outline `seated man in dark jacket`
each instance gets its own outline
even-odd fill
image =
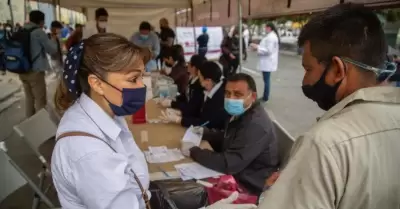
[[[204,126],[210,129],[224,130],[225,122],[229,117],[229,115],[224,109],[224,88],[225,86],[224,81],[222,78],[222,72],[219,66],[215,62],[207,61],[201,65],[198,76],[201,84],[205,90],[204,102],[199,116],[197,117],[190,116],[168,115],[163,116],[162,119],[166,121],[178,123],[185,127],[194,126]]]
[[[231,76],[228,80],[225,89],[225,110],[232,116],[226,126],[225,131],[216,132],[204,131],[203,139],[208,141],[214,151],[212,151],[195,146],[182,146],[190,151],[181,149],[185,155],[189,155],[195,161],[204,166],[219,172],[233,175],[238,182],[245,187],[252,193],[258,195],[262,192],[265,180],[278,169],[279,164],[278,153],[278,142],[274,131],[272,122],[261,104],[257,102],[256,86],[252,77],[246,74],[240,73]]]
[[[199,69],[206,60],[207,59],[200,55],[193,55],[191,58],[187,68],[190,76],[189,83],[188,87],[185,94],[180,94],[176,99],[176,101],[171,101],[173,100],[167,98],[162,100],[160,103],[163,107],[171,107],[175,109],[179,110],[184,117],[199,117],[203,105],[204,99],[204,89],[201,85],[198,75]]]

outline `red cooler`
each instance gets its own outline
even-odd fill
[[[135,124],[141,124],[146,123],[146,111],[145,104],[141,109],[134,114],[132,116],[132,123]]]

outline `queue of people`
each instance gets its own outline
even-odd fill
[[[51,170],[54,184],[62,207],[69,209],[95,209],[110,208],[149,209],[151,194],[149,190],[150,178],[145,156],[135,142],[124,117],[135,114],[145,105],[147,91],[142,79],[150,61],[160,58],[165,65],[161,72],[173,79],[178,88],[179,97],[159,100],[159,106],[177,109],[175,114],[161,116],[163,120],[187,127],[191,126],[212,146],[213,151],[189,143],[182,147],[182,153],[202,165],[216,171],[234,176],[236,180],[253,194],[261,196],[259,209],[317,208],[342,209],[396,209],[400,204],[398,179],[400,168],[397,162],[400,145],[400,89],[387,84],[395,72],[386,61],[387,47],[382,27],[378,18],[370,9],[358,4],[344,3],[333,7],[314,16],[302,29],[298,43],[304,50],[302,61],[305,72],[301,89],[305,96],[316,103],[325,113],[313,126],[295,141],[287,163],[283,168],[279,159],[278,139],[270,119],[258,97],[254,79],[249,75],[236,72],[240,51],[237,28],[223,41],[223,70],[216,63],[207,60],[203,54],[193,55],[188,63],[184,61],[182,46],[172,44],[174,36],[171,32],[166,19],[160,20],[161,32],[158,39],[147,22],[143,22],[130,40],[111,32],[107,24],[108,14],[104,8],[96,10],[96,21],[82,31],[83,40],[71,46],[64,64],[64,70],[55,97],[56,109],[63,114],[57,132],[57,142],[52,155]],[[57,56],[57,36],[61,26],[55,22],[49,39],[43,30],[37,30],[44,24],[44,14],[39,11],[32,11],[29,16],[30,22],[23,27],[32,31],[31,52],[35,58],[31,72],[20,75],[28,101],[32,100],[26,110],[31,115],[44,105],[42,96],[46,94],[43,70],[47,62],[46,53]],[[267,25],[267,35],[259,45],[250,45],[260,55],[260,64],[266,87],[262,99],[268,102],[269,94],[270,73],[277,69],[279,37],[272,25]],[[234,199],[230,198],[205,207],[211,209],[255,208],[258,206],[233,204]]]

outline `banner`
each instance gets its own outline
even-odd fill
[[[195,50],[195,43],[197,46],[197,37],[202,34],[202,27],[195,27],[193,31],[193,27],[177,27],[176,30],[177,44],[181,44],[184,49],[185,58],[188,62],[193,54],[198,54]],[[223,40],[223,36],[222,27],[208,27],[207,34],[208,32],[209,38],[208,47],[208,51],[206,55],[207,59],[212,60],[218,60],[220,56],[221,52],[220,46]],[[197,48],[198,50],[198,45]]]

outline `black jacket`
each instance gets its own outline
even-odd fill
[[[206,126],[207,128],[212,129],[223,130],[225,126],[225,122],[229,117],[228,113],[224,110],[224,100],[225,96],[224,94],[225,86],[224,82],[211,98],[207,97],[201,109],[200,117],[194,117],[186,116],[188,117],[183,116],[181,121],[181,125],[185,127],[194,126],[200,126],[206,122],[210,122]]]
[[[175,109],[179,109],[182,113],[183,117],[200,117],[201,109],[203,105],[204,101],[204,88],[201,86],[199,78],[192,85],[191,81],[189,81],[189,86],[187,91],[186,94],[180,94],[177,98],[177,100],[171,103],[171,107]]]
[[[190,154],[193,159],[200,164],[211,169],[227,174],[233,175],[237,181],[251,192],[257,195],[261,193],[263,189],[265,180],[274,172],[277,171],[279,165],[278,152],[278,143],[273,126],[272,122],[261,104],[256,103],[242,115],[228,123],[224,132],[205,132],[203,138],[209,142],[215,152],[194,146],[190,151]]]

